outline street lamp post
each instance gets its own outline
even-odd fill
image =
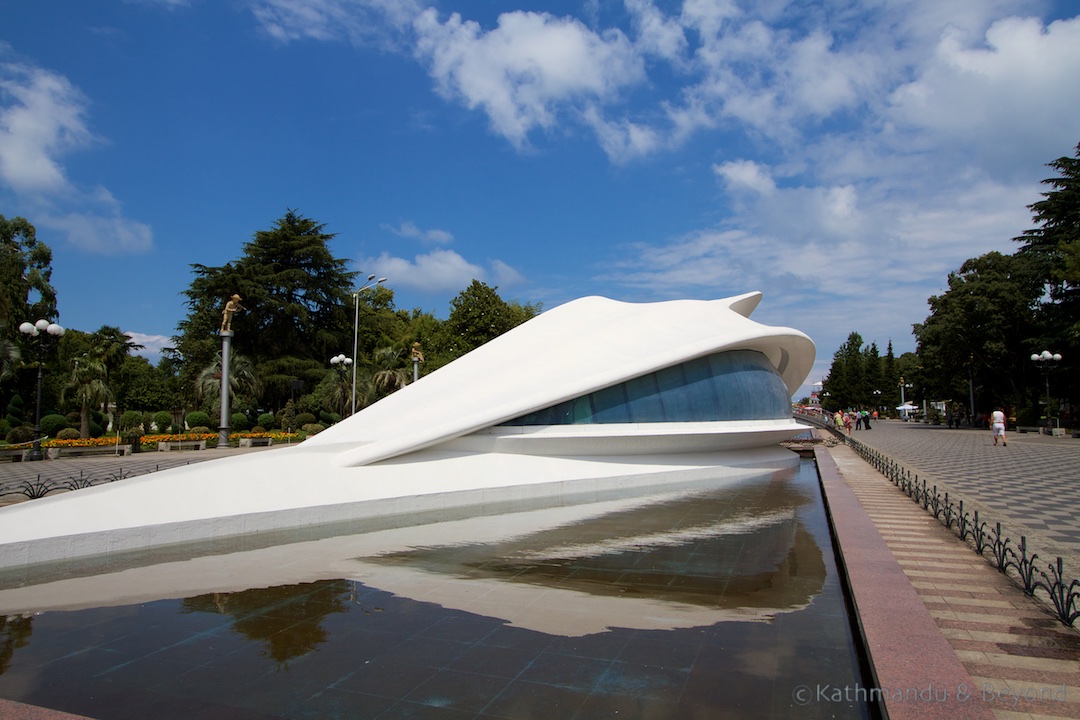
[[[341,379],[343,380],[345,375],[345,369],[354,364],[353,359],[348,357],[343,354],[340,354],[330,359],[331,365],[335,366]],[[342,410],[344,413],[344,401],[343,404]]]
[[[1050,369],[1055,366],[1062,360],[1062,355],[1058,353],[1052,353],[1045,349],[1042,353],[1033,354],[1029,357],[1043,372],[1045,380],[1047,424],[1049,427],[1050,415],[1050,406],[1049,373]],[[1056,427],[1060,428],[1060,418],[1055,418],[1056,423]]]
[[[358,319],[359,297],[361,292],[384,282],[388,279],[384,277],[376,279],[376,275],[372,274],[367,277],[365,284],[359,288],[353,293],[354,303],[354,332],[353,355],[354,362],[358,357]],[[354,415],[356,411],[356,383],[357,379],[356,372],[356,362],[353,363],[351,396],[351,410],[350,415]]]
[[[905,393],[905,389],[913,387],[912,383],[906,383],[902,375],[899,379],[899,385],[901,397],[901,404],[903,416],[906,420],[907,414]]]
[[[52,335],[56,337],[62,336],[65,331],[63,327],[55,323],[51,323],[44,319],[39,319],[36,323],[24,322],[19,327],[20,331],[29,336],[38,338],[38,367],[36,397],[36,409],[33,446],[27,459],[31,461],[38,461],[43,459],[41,447],[41,429],[40,425],[42,392],[44,342],[44,334]]]

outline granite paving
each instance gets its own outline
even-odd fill
[[[966,508],[979,509],[982,518],[992,523],[1001,522],[1006,536],[1013,538],[1014,548],[1022,535],[1046,561],[1062,555],[1068,576],[1080,578],[1080,443],[1068,433],[1063,437],[1034,433],[1007,432],[1005,445],[994,445],[989,429],[955,428],[921,423],[887,420],[874,423],[870,430],[852,431],[851,438],[888,456],[944,492],[949,491],[951,500],[964,500]]]

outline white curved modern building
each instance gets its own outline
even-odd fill
[[[494,512],[526,502],[564,503],[608,498],[655,488],[676,489],[741,480],[795,464],[797,457],[777,444],[803,430],[792,418],[790,399],[809,372],[814,359],[813,341],[797,330],[762,325],[748,318],[762,296],[758,292],[715,301],[680,300],[639,305],[590,296],[552,309],[297,446],[193,465],[0,509],[0,568],[238,536],[269,544],[276,531],[377,518],[413,522],[450,513]]]

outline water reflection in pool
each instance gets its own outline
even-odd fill
[[[868,717],[859,705],[797,706],[792,695],[799,686],[852,686],[861,680],[813,466],[805,462],[799,470],[712,491],[636,498],[391,529],[135,568],[0,591],[0,612],[9,613],[0,628],[0,696],[109,720],[132,717],[379,717],[579,718],[602,717]]]

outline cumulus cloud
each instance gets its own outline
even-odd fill
[[[889,117],[901,130],[916,133],[942,146],[965,150],[975,149],[989,164],[1014,164],[1019,157],[1053,157],[1076,142],[1076,124],[1061,121],[1075,116],[1080,106],[1080,85],[1075,79],[1080,66],[1080,18],[1056,21],[1045,27],[1037,18],[1008,17],[992,24],[981,39],[955,29],[948,29],[915,79],[900,86],[892,93]]]
[[[512,285],[522,282],[523,276],[503,261],[492,260],[488,269],[468,261],[456,252],[446,249],[436,249],[429,253],[417,255],[411,260],[384,252],[378,257],[363,260],[360,265],[371,268],[379,275],[388,277],[394,286],[430,292],[441,291],[459,291],[469,285],[474,279],[501,285]]]
[[[469,108],[483,108],[494,130],[519,148],[527,146],[530,131],[555,129],[564,108],[586,106],[614,96],[621,88],[641,81],[645,72],[641,58],[622,31],[613,28],[598,35],[575,18],[559,18],[543,13],[517,11],[500,14],[496,28],[487,30],[455,13],[442,23],[434,9],[427,9],[415,22],[417,37],[416,55],[426,63],[441,95],[461,101]]]
[[[0,182],[21,197],[34,209],[39,225],[63,232],[72,246],[96,253],[111,253],[149,250],[152,246],[152,232],[149,226],[123,217],[119,203],[105,187],[83,190],[70,179],[61,161],[66,154],[92,146],[97,140],[86,123],[88,100],[66,77],[42,68],[16,63],[0,64]],[[58,200],[73,210],[60,214],[53,209]]]
[[[59,159],[66,153],[89,146],[95,138],[85,123],[87,99],[64,76],[43,69],[15,63],[0,64],[0,179],[18,193],[54,193],[70,191],[70,185]]]
[[[748,189],[763,195],[771,195],[776,189],[776,185],[767,167],[750,160],[740,160],[727,162],[713,166],[714,173],[725,181],[728,187],[735,190]]]

